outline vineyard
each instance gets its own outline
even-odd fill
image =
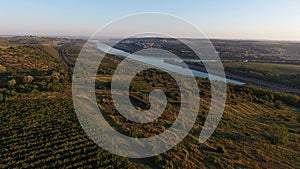
[[[70,98],[64,98],[29,100],[14,101],[5,103],[1,103],[0,111],[1,123],[1,131],[0,168],[7,168],[114,168],[118,167],[123,168],[162,168],[169,167],[202,168],[216,166],[223,167],[227,166],[247,168],[255,162],[259,168],[297,168],[299,160],[297,141],[299,138],[299,115],[297,109],[290,108],[283,104],[282,107],[275,108],[274,103],[267,101],[263,104],[248,101],[250,93],[241,92],[239,95],[232,94],[229,98],[222,120],[212,138],[208,140],[205,144],[198,144],[198,137],[208,109],[207,105],[208,100],[204,98],[197,121],[189,135],[178,145],[171,150],[163,154],[151,158],[143,159],[128,159],[114,155],[100,148],[90,140],[81,127],[74,112],[72,102]],[[129,135],[135,137],[140,135],[145,136],[143,132],[149,130],[149,125],[142,129],[136,130],[137,126],[124,122],[123,127],[125,127],[123,131]],[[269,138],[278,139],[276,132],[271,135],[269,130],[273,128],[275,123],[280,130],[283,125],[287,130],[282,133],[288,139],[275,142]],[[115,114],[114,119],[120,119]],[[130,132],[126,132],[126,127]],[[237,97],[240,101],[236,102]],[[155,132],[155,128],[151,129]]]
[[[130,168],[135,168],[136,165],[130,162],[125,158],[115,156],[101,149],[89,139],[81,128],[72,107],[72,101],[69,99],[46,99],[42,100],[22,101],[11,103],[2,103],[0,108],[1,124],[1,144],[0,167],[3,168],[85,168],[112,168],[112,166]]]

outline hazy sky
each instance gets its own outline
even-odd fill
[[[189,0],[127,0],[103,0],[101,1],[67,0],[3,0],[0,3],[0,35],[21,35],[25,34],[40,35],[52,35],[56,36],[60,35],[89,36],[100,27],[109,22],[125,15],[142,12],[160,12],[172,14],[183,18],[197,26],[201,30],[209,37],[216,38],[264,39],[291,40],[300,40],[300,0]]]

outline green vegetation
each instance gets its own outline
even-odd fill
[[[217,152],[222,153],[226,153],[225,147],[224,146],[220,146],[218,147],[217,148]]]
[[[288,142],[288,129],[286,127],[277,125],[276,124],[272,124],[270,128],[269,133],[270,140],[272,144],[287,144]]]
[[[51,55],[46,51],[45,51],[43,46],[37,45],[13,45],[15,46],[11,46],[6,49],[0,49],[0,56],[1,54],[0,61],[1,65],[4,65],[9,72],[30,72],[32,69],[44,71],[50,70],[56,68],[60,68],[62,67],[64,63],[59,59]]]
[[[0,64],[6,67],[8,71],[0,73],[0,146],[0,168],[138,168],[290,168],[298,168],[299,164],[299,119],[300,97],[290,94],[280,93],[249,86],[228,85],[226,106],[221,121],[212,137],[203,144],[199,144],[198,138],[209,110],[210,101],[210,85],[207,79],[197,79],[200,90],[201,102],[199,113],[196,122],[187,137],[172,149],[158,156],[142,159],[130,159],[114,155],[97,146],[85,133],[78,122],[73,106],[71,95],[71,87],[72,67],[68,66],[56,50],[61,50],[71,54],[70,46],[65,47],[57,44],[68,41],[66,39],[30,38],[24,38],[0,39],[1,49]],[[130,84],[130,98],[134,106],[140,110],[149,108],[149,92],[156,88],[160,88],[165,92],[168,99],[167,108],[160,118],[151,123],[143,124],[135,123],[126,119],[116,110],[110,94],[110,83],[114,68],[123,58],[109,55],[103,60],[96,82],[96,95],[99,106],[109,124],[120,132],[133,137],[149,137],[163,132],[173,123],[177,116],[180,100],[178,88],[170,76],[164,72],[153,69],[139,73]],[[21,65],[14,65],[11,58],[24,59]],[[48,65],[47,69],[37,65]],[[26,62],[34,67],[26,66]],[[30,57],[23,56],[31,53]],[[76,41],[72,43],[80,43]]]
[[[250,85],[238,86],[240,85],[236,85],[229,89],[233,91],[233,92],[242,94],[246,94],[250,101],[252,101],[256,103],[264,104],[267,101],[269,101],[273,103],[275,107],[276,108],[280,108],[280,109],[284,106],[283,103],[287,104],[287,105],[296,107],[300,107],[300,97],[296,95],[286,93],[278,92],[274,92],[266,89],[258,88]]]
[[[86,136],[79,123],[74,112],[71,99],[40,99],[38,100],[24,100],[16,102],[11,102],[1,103],[0,111],[1,123],[1,148],[0,150],[1,168],[87,168],[107,168],[112,166],[124,168],[136,168],[136,165],[124,158],[113,155],[101,149]]]
[[[258,63],[250,62],[246,63],[238,62],[235,62],[231,63],[226,63],[224,64],[225,70],[234,74],[240,75],[253,78],[258,79],[264,80],[280,84],[283,84],[291,87],[295,87],[300,88],[300,66],[298,65],[283,64],[263,63]]]

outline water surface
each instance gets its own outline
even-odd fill
[[[244,85],[245,83],[230,79],[229,79],[214,75],[210,75],[210,76],[206,73],[197,70],[193,70],[176,65],[164,62],[164,58],[154,57],[148,56],[144,56],[133,54],[114,48],[111,47],[99,41],[94,40],[96,41],[91,41],[97,44],[98,49],[106,53],[114,55],[117,55],[125,57],[139,61],[143,63],[147,64],[163,69],[181,74],[185,75],[189,75],[190,73],[189,74],[190,70],[194,75],[195,77],[208,78],[211,80],[215,80],[222,81],[227,83],[231,83],[240,85]],[[187,61],[198,61],[200,60],[191,59],[187,59]],[[205,60],[208,62],[215,62],[215,60]],[[180,60],[174,60],[178,62]]]

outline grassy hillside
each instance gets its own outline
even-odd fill
[[[297,168],[299,165],[299,148],[298,143],[300,131],[299,119],[300,121],[299,109],[283,105],[277,108],[274,102],[265,101],[262,103],[256,103],[248,97],[250,94],[246,92],[228,95],[227,105],[221,121],[216,131],[210,139],[205,144],[199,144],[198,141],[199,134],[208,110],[209,99],[204,97],[197,121],[190,133],[182,142],[171,150],[163,154],[151,158],[136,160],[119,157],[111,154],[103,150],[93,143],[83,131],[76,117],[70,97],[64,98],[56,93],[56,98],[42,99],[44,98],[33,99],[29,97],[25,97],[11,102],[0,103],[1,131],[1,148],[0,152],[1,160],[1,168],[6,168],[27,167],[32,168],[39,167],[43,168],[60,167],[66,168],[73,167],[82,167],[87,168],[104,167],[149,168],[226,168],[230,167],[237,168]],[[138,127],[128,123],[123,125],[124,131],[130,126],[129,135],[134,136],[133,131],[138,135],[144,135],[149,131],[146,126],[143,131]],[[283,132],[273,131],[273,128],[279,128]],[[119,119],[117,115],[112,117],[115,119]]]
[[[45,71],[58,68],[64,64],[57,54],[53,53],[54,52],[52,48],[46,46],[36,45],[9,45],[5,47],[7,48],[1,48],[0,51],[1,58],[0,59],[0,64],[1,64],[6,67],[9,71],[10,72],[28,72],[34,69],[38,70]]]
[[[71,95],[71,84],[72,68],[66,65],[55,49],[57,43],[47,41],[42,43],[29,45],[4,43],[1,49],[0,64],[6,67],[6,72],[1,72],[0,91],[0,168],[136,168],[297,168],[300,164],[300,149],[298,145],[300,137],[300,97],[293,95],[273,92],[249,86],[242,86],[228,85],[227,103],[222,119],[215,132],[209,140],[203,144],[199,144],[198,139],[209,109],[210,99],[210,86],[208,81],[204,79],[197,79],[200,88],[201,104],[197,120],[189,134],[183,141],[172,149],[160,155],[143,159],[130,159],[114,155],[102,149],[90,140],[81,127],[74,111]],[[142,137],[160,133],[170,126],[177,116],[176,109],[179,103],[176,86],[171,86],[170,90],[165,90],[169,100],[169,104],[161,119],[154,123],[143,125],[130,122],[123,117],[115,110],[110,94],[110,82],[113,68],[120,62],[120,57],[109,56],[103,62],[96,83],[96,92],[99,108],[105,112],[104,116],[108,119],[110,124],[121,132],[133,137]],[[133,105],[142,109],[147,109],[149,91],[157,86],[172,85],[170,77],[159,71],[152,70],[139,74],[131,84],[131,99]],[[11,58],[23,60],[15,66]],[[146,79],[149,84],[144,84]],[[48,66],[47,70],[42,66]]]

